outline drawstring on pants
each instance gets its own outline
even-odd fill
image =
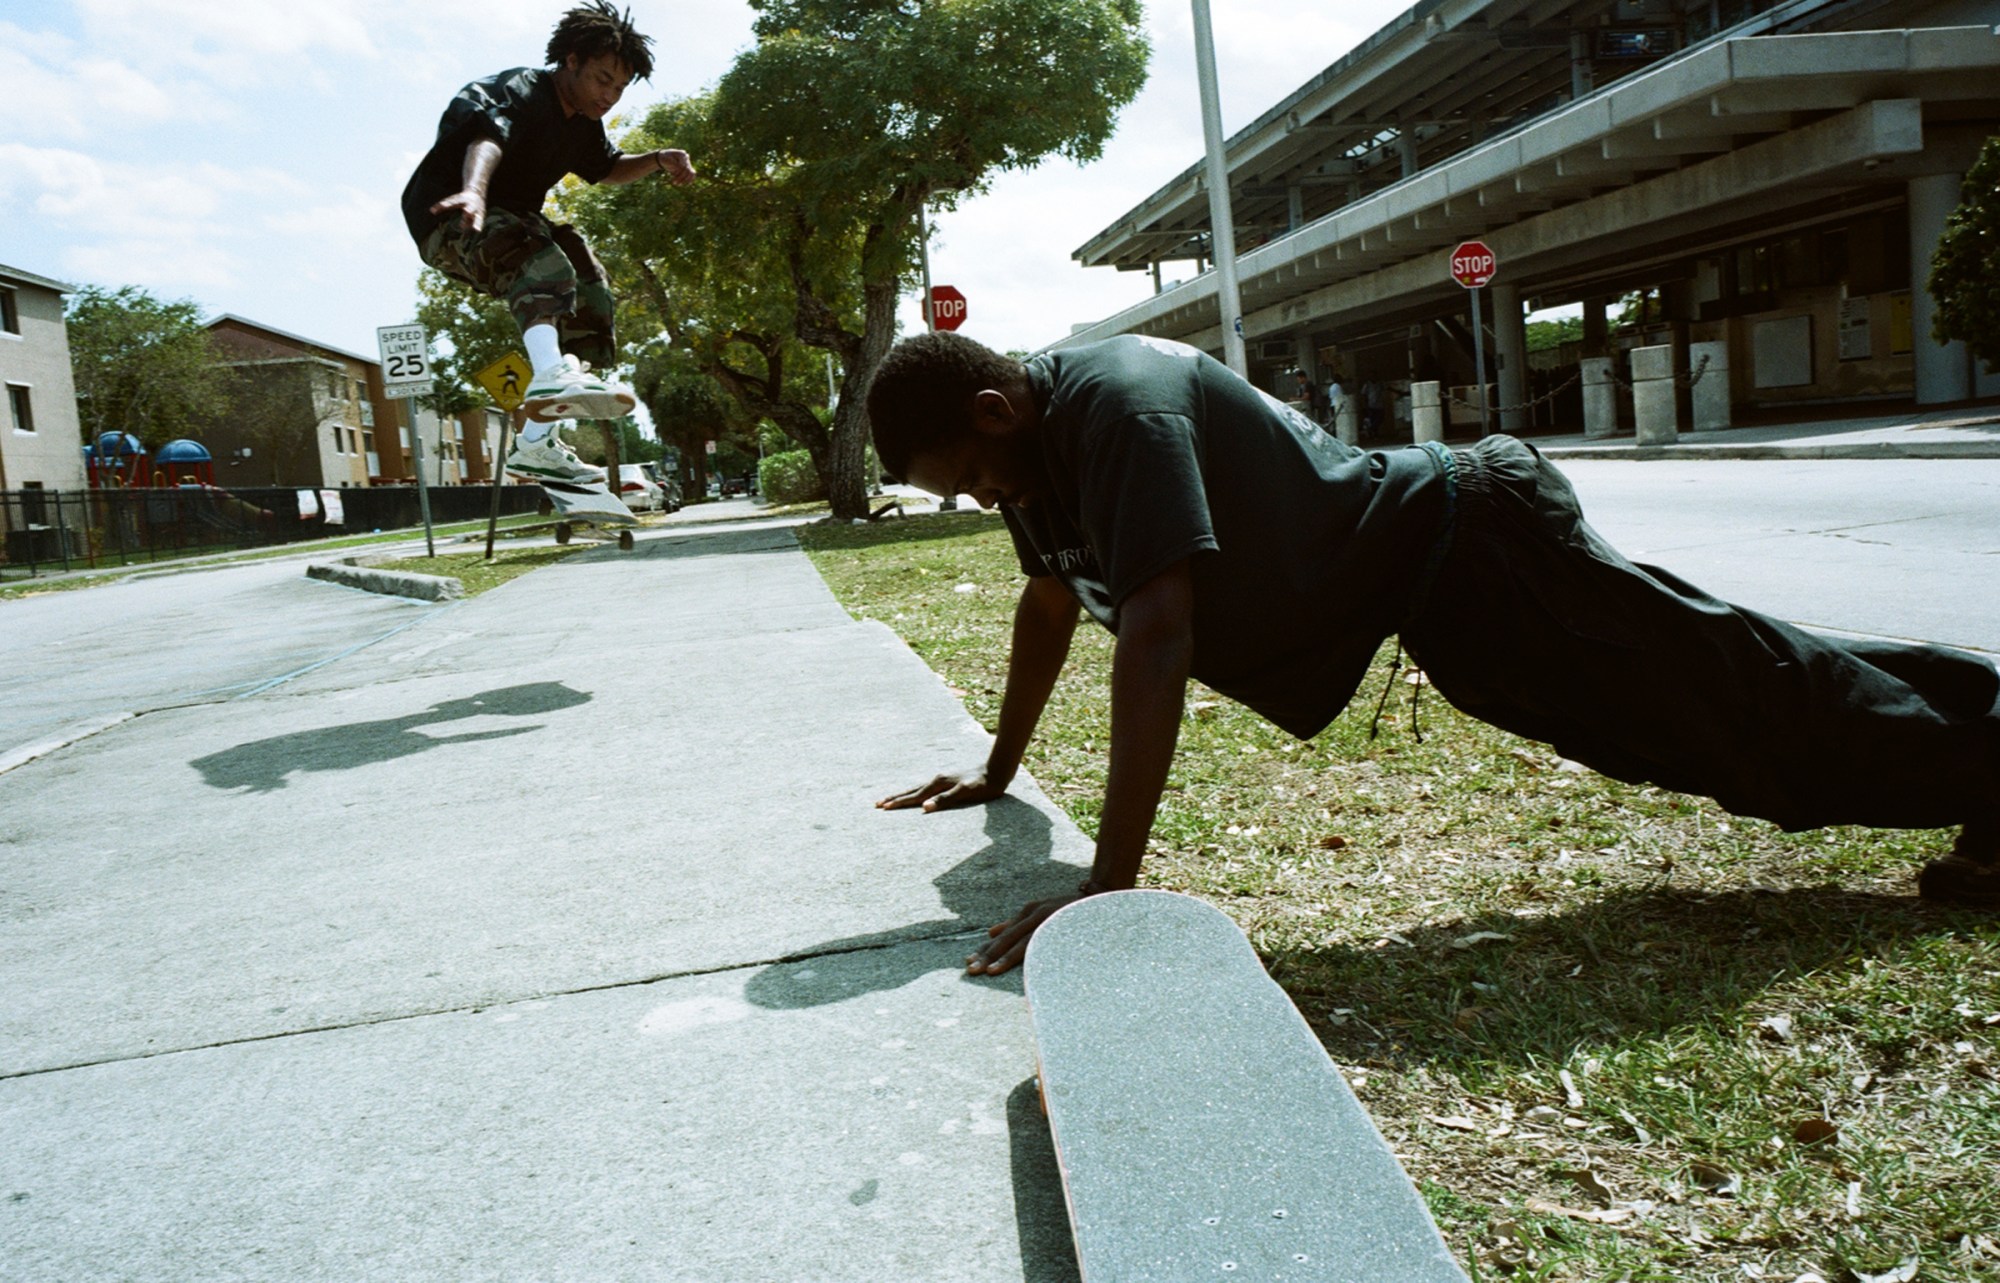
[[[1401,672],[1402,646],[1398,638],[1381,697],[1370,728],[1369,737],[1371,741],[1377,737],[1388,699],[1398,676]],[[1411,700],[1411,728],[1417,742],[1424,743],[1418,720],[1417,711],[1422,689],[1426,682],[1419,680]]]

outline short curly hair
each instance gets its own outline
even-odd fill
[[[633,29],[629,9],[622,13],[608,0],[592,0],[567,11],[555,27],[546,49],[547,66],[562,66],[569,54],[576,54],[581,63],[602,55],[611,55],[623,62],[637,79],[649,81],[653,68],[650,38]]]
[[[885,357],[873,377],[867,395],[867,407],[877,452],[885,472],[904,480],[914,455],[937,449],[971,429],[972,397],[983,390],[1005,386],[1025,372],[1022,363],[953,332],[921,333],[898,344]]]

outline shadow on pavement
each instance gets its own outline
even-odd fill
[[[501,688],[437,704],[423,712],[404,717],[324,727],[249,742],[191,761],[210,787],[262,793],[282,789],[293,772],[343,770],[392,760],[446,745],[509,737],[541,729],[537,724],[456,735],[427,735],[415,728],[479,716],[531,716],[570,708],[589,702],[592,696],[552,681]]]
[[[864,993],[898,989],[931,971],[958,964],[955,958],[940,964],[935,950],[901,950],[892,947],[987,928],[998,904],[1004,917],[1036,897],[1068,892],[1074,885],[1076,868],[1053,861],[1052,825],[1047,815],[1031,805],[1009,796],[985,804],[984,829],[988,844],[935,879],[943,905],[955,918],[914,923],[887,931],[831,940],[799,950],[793,958],[816,960],[812,967],[772,966],[759,971],[746,985],[746,999],[765,1008],[792,1009],[841,1002]],[[925,818],[921,811],[902,812],[916,823]],[[1018,983],[1018,972],[998,979]]]
[[[1020,1255],[1025,1283],[1078,1283],[1080,1276],[1058,1163],[1048,1122],[1042,1109],[1038,1081],[1032,1077],[1019,1084],[1007,1097],[1007,1121],[1010,1143],[1010,1163]]]

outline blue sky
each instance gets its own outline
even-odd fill
[[[419,265],[396,204],[448,98],[464,82],[503,68],[536,63],[563,0],[0,0],[0,84],[9,87],[0,126],[0,262],[77,284],[134,285],[373,355],[375,327],[408,319]],[[1144,274],[1080,268],[1069,252],[1200,157],[1201,140],[1188,3],[1169,0],[1149,6],[1154,74],[1099,162],[1083,170],[1063,162],[1004,178],[935,227],[933,279],[958,285],[971,302],[964,332],[1000,348],[1033,348],[1143,298],[1152,288]],[[1331,5],[1293,0],[1213,0],[1225,129],[1234,131],[1406,7],[1378,0]],[[635,119],[652,103],[712,86],[750,39],[751,11],[739,0],[632,0],[637,25],[656,38],[656,74],[629,92],[619,112]],[[903,310],[906,330],[922,324],[914,296]]]

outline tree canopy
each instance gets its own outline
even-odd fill
[[[227,408],[234,383],[192,300],[163,301],[135,286],[109,290],[89,285],[68,298],[66,322],[80,421],[87,442],[106,432],[130,432],[151,450],[171,439],[195,433]]]
[[[1148,50],[1137,0],[753,0],[757,38],[709,96],[656,107],[623,147],[683,146],[705,177],[692,188],[646,183],[579,194],[574,205],[615,277],[632,282],[653,313],[649,327],[686,352],[753,417],[769,419],[812,454],[839,517],[866,513],[866,385],[895,336],[895,300],[914,275],[919,211],[950,207],[1001,171],[1031,167],[1054,155],[1082,162],[1099,156],[1120,110],[1142,87]],[[840,370],[839,395],[826,422],[809,387],[820,370],[800,368],[799,344],[833,353]]]
[[[1932,259],[1928,286],[1937,304],[1933,332],[1939,342],[1962,340],[1989,371],[2000,372],[2000,138],[1990,138],[1963,181],[1960,206],[1950,215]]]

